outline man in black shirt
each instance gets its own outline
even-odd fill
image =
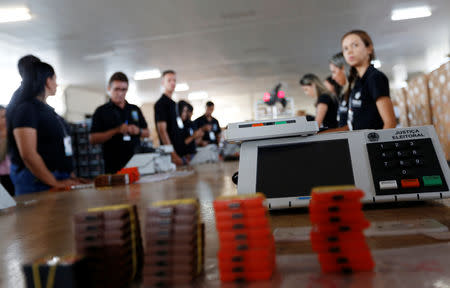
[[[193,111],[193,106],[187,102],[181,99],[178,104],[178,108],[180,112],[180,116],[182,119],[184,127],[181,132],[182,138],[184,141],[184,149],[183,154],[179,154],[185,159],[188,163],[196,153],[196,141],[202,139],[204,134],[203,129],[194,129],[195,126],[191,120],[192,115]]]
[[[155,121],[161,145],[171,145],[175,148],[172,154],[172,162],[177,165],[183,165],[184,163],[180,156],[184,149],[184,140],[182,137],[181,132],[184,127],[183,122],[178,111],[177,104],[171,99],[176,86],[176,73],[172,70],[163,71],[162,78],[162,84],[164,88],[164,92],[157,102],[156,102],[154,107],[155,113]]]
[[[204,115],[200,117],[195,120],[195,125],[197,129],[203,128],[205,134],[202,140],[199,144],[201,146],[205,146],[209,144],[218,144],[220,140],[221,129],[218,120],[211,116],[214,110],[214,103],[209,100],[206,104],[206,111]]]
[[[136,149],[140,144],[140,138],[149,137],[150,133],[145,119],[140,109],[135,105],[129,104],[125,99],[128,88],[128,78],[123,72],[116,72],[111,76],[108,86],[108,91],[110,95],[110,101],[96,109],[93,116],[90,138],[91,144],[103,144],[103,153],[106,173],[115,173],[124,167],[134,154]]]

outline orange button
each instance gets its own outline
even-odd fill
[[[401,180],[401,184],[402,188],[415,188],[420,187],[420,184],[419,179],[415,178],[417,179],[405,179]]]
[[[257,124],[252,124],[252,127],[260,127],[265,125],[263,123],[259,123]]]

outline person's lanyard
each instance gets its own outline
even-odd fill
[[[64,135],[63,141],[64,145],[65,154],[68,158],[69,157],[73,155],[73,151],[72,146],[71,137],[66,129],[65,125],[61,118],[55,113],[55,118],[56,116],[57,120],[63,131]]]
[[[347,124],[350,131],[353,131],[353,120],[354,114],[352,108],[353,94],[355,94],[351,92],[349,99],[347,116]]]
[[[66,129],[65,125],[58,115],[55,112],[55,117],[56,117],[59,124],[63,131],[64,137],[70,136]]]
[[[179,114],[179,111],[178,106],[179,105],[175,104],[176,118],[177,125],[179,129],[183,129],[184,128],[184,124]]]

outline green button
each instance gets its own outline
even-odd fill
[[[279,121],[275,123],[276,125],[287,124],[287,122],[285,121]]]
[[[423,180],[424,186],[441,186],[442,184],[442,180],[440,176],[439,175],[435,175],[433,176],[423,176]]]

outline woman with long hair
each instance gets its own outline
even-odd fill
[[[14,187],[11,181],[10,176],[10,167],[11,163],[8,155],[7,154],[7,138],[6,115],[6,108],[0,104],[0,182],[3,186],[9,193],[12,196],[14,196]]]
[[[346,97],[349,101],[349,107],[347,125],[347,130],[374,129],[387,129],[396,127],[396,120],[389,92],[389,83],[387,77],[380,71],[375,68],[371,63],[375,58],[375,52],[373,42],[369,35],[365,31],[359,30],[352,30],[344,35],[341,40],[343,54],[348,65],[351,67],[348,79],[350,89],[348,89]]]
[[[54,109],[46,103],[47,97],[55,95],[57,86],[54,69],[49,64],[38,61],[31,61],[23,66],[21,87],[15,93],[8,106],[7,120],[8,132],[8,146],[11,158],[11,179],[15,187],[15,194],[20,195],[47,190],[52,187],[60,189],[80,183],[75,179],[71,179],[72,165],[72,149],[68,127],[64,120],[55,113]]]
[[[330,92],[324,85],[320,79],[316,75],[312,74],[305,74],[300,80],[300,84],[305,93],[312,98],[316,99],[316,113],[315,118],[320,128],[337,128],[337,106],[338,104],[337,97]]]
[[[341,51],[330,58],[329,63],[329,68],[332,74],[331,76],[334,81],[341,86],[340,93],[338,93],[338,97],[339,105],[337,115],[338,127],[343,127],[347,125],[348,103],[348,91],[349,87],[348,74],[350,69]]]

